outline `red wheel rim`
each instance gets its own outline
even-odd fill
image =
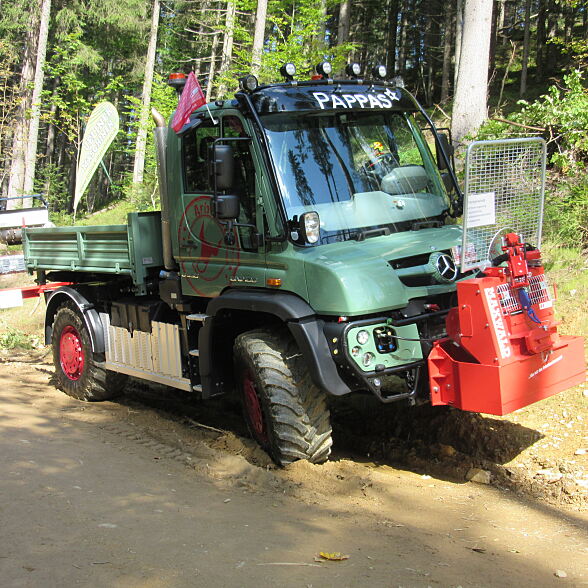
[[[63,373],[71,380],[76,381],[81,377],[84,367],[85,359],[81,336],[73,326],[69,325],[62,330],[60,341],[60,362]]]
[[[262,444],[267,443],[268,439],[261,405],[251,373],[247,371],[243,376],[243,383],[244,403],[250,425],[256,438]]]

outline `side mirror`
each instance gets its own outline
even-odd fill
[[[238,218],[240,210],[240,201],[238,196],[233,194],[228,194],[226,195],[218,195],[216,198],[216,217],[220,220],[233,220]]]
[[[448,136],[444,133],[438,133],[438,140],[435,144],[436,148],[436,153],[437,165],[439,170],[445,170],[449,166],[447,166],[441,150],[445,152],[448,161],[450,161],[454,154],[454,148],[449,141]]]
[[[234,169],[233,147],[227,145],[215,144],[214,149],[213,172],[216,177],[216,186],[217,190],[227,190],[233,187]]]

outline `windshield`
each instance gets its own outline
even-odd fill
[[[422,136],[410,117],[403,112],[374,112],[291,114],[269,114],[261,117],[266,131],[288,219],[315,210],[320,216],[321,242],[351,238],[362,232],[373,229],[386,228],[393,232],[414,229],[432,221],[442,221],[448,202],[436,168]]]

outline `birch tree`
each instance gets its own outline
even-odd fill
[[[456,87],[452,121],[452,135],[458,142],[466,135],[477,130],[487,116],[487,88],[492,10],[492,0],[465,0],[464,19],[461,53]]]
[[[15,117],[7,195],[10,198],[22,195],[24,189],[25,157],[27,134],[28,129],[26,115],[31,103],[31,95],[29,88],[34,78],[34,70],[36,43],[36,26],[28,28],[25,39],[20,82],[19,87],[20,103]],[[6,203],[8,209],[14,208],[18,202],[14,200],[10,200]]]
[[[251,70],[253,74],[259,73],[261,66],[261,59],[265,35],[265,30],[268,0],[258,0],[255,21],[254,37],[252,51],[252,65]]]
[[[33,193],[37,156],[37,147],[39,131],[41,93],[43,89],[44,79],[44,69],[47,47],[47,43],[51,10],[51,0],[43,0],[42,2],[39,26],[37,50],[33,89],[31,101],[31,113],[26,144],[25,169],[23,187],[23,193],[26,195]],[[27,198],[23,200],[23,206],[28,207],[32,206],[32,198]]]
[[[158,33],[159,26],[160,4],[159,0],[154,0],[149,42],[145,67],[145,72],[142,93],[142,104],[136,143],[133,173],[133,184],[142,183],[145,163],[145,155],[147,131],[150,109],[150,100],[153,81],[153,77]]]

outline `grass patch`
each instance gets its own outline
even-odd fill
[[[28,349],[43,347],[43,337],[45,305],[41,298],[23,300],[23,306],[6,309],[0,309],[0,349],[13,349],[17,348]],[[0,275],[0,289],[20,287],[34,285],[34,277],[24,273]]]

